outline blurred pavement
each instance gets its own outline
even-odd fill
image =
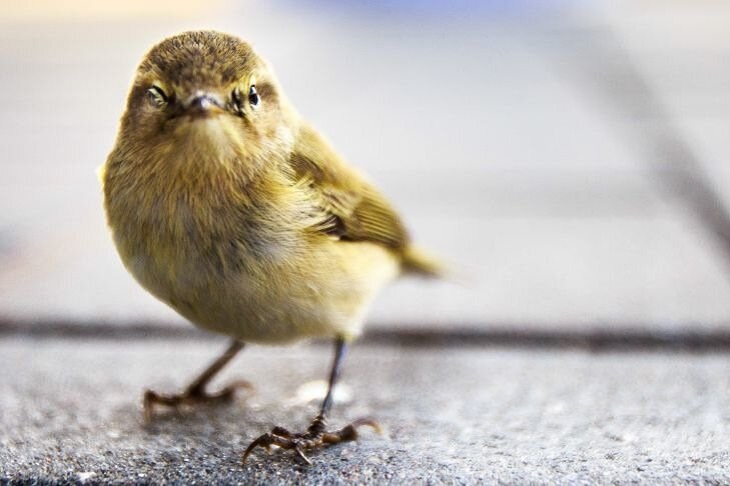
[[[53,20],[15,6],[0,31],[0,143],[4,151],[0,188],[0,315],[15,319],[72,318],[128,323],[139,319],[180,322],[176,315],[142,291],[123,270],[106,231],[95,172],[110,150],[134,67],[151,43],[186,28],[213,27],[248,38],[275,65],[285,88],[302,113],[315,123],[351,161],[370,175],[402,212],[418,241],[451,262],[464,277],[461,283],[400,282],[386,291],[376,304],[370,325],[441,326],[459,323],[480,326],[599,328],[715,329],[730,326],[729,271],[715,243],[681,200],[662,190],[641,149],[623,135],[645,120],[623,119],[611,109],[618,103],[600,98],[581,69],[604,63],[590,57],[591,41],[609,30],[641,69],[725,196],[730,196],[730,174],[724,161],[730,150],[730,70],[725,60],[730,44],[730,7],[723,3],[649,2],[595,3],[595,9],[542,6],[468,15],[443,11],[420,13],[336,6],[336,2],[217,4],[187,1],[176,16],[162,15],[163,5],[142,16],[131,3],[130,17],[90,7],[85,16]]]

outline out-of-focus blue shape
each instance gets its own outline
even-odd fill
[[[306,0],[295,2],[299,5],[306,5],[324,7],[334,10],[348,9],[380,14],[389,12],[399,14],[415,13],[429,15],[458,14],[462,15],[471,13],[485,15],[516,14],[547,10],[557,7],[563,7],[578,0],[372,0],[368,1],[356,0]]]

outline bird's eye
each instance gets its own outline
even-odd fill
[[[250,105],[254,107],[258,105],[260,101],[260,98],[256,90],[255,84],[250,86],[248,97]]]
[[[242,116],[245,114],[244,99],[242,98],[240,88],[235,88],[231,94],[231,104],[234,110],[238,115]],[[260,103],[260,97],[256,90],[255,85],[251,85],[249,89],[248,96],[248,103],[251,108],[256,108]]]
[[[147,90],[147,96],[151,104],[156,107],[159,108],[163,107],[167,102],[168,98],[164,91],[158,85],[154,85]]]

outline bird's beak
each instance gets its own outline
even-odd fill
[[[216,114],[225,110],[225,104],[218,95],[209,92],[201,91],[197,91],[183,103],[183,108],[185,113],[194,117],[207,117]]]

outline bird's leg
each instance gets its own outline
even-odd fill
[[[346,341],[338,338],[335,342],[335,355],[330,373],[328,389],[319,413],[313,420],[307,430],[303,433],[293,433],[282,427],[275,427],[269,432],[259,437],[250,444],[243,455],[243,464],[256,447],[263,447],[268,451],[273,446],[294,450],[300,458],[310,464],[310,459],[305,455],[305,451],[326,445],[355,440],[358,436],[357,428],[366,424],[380,433],[379,425],[372,418],[365,418],[359,419],[341,429],[334,431],[327,431],[327,416],[332,406],[333,398],[333,389],[338,378],[341,366],[347,347]]]
[[[236,356],[245,344],[234,339],[224,353],[219,357],[194,380],[182,393],[167,395],[148,390],[145,391],[143,403],[145,418],[149,421],[153,416],[155,404],[170,407],[203,403],[212,403],[230,400],[238,388],[251,388],[252,386],[248,381],[239,380],[231,383],[220,390],[212,393],[206,392],[206,386],[217,373]]]

